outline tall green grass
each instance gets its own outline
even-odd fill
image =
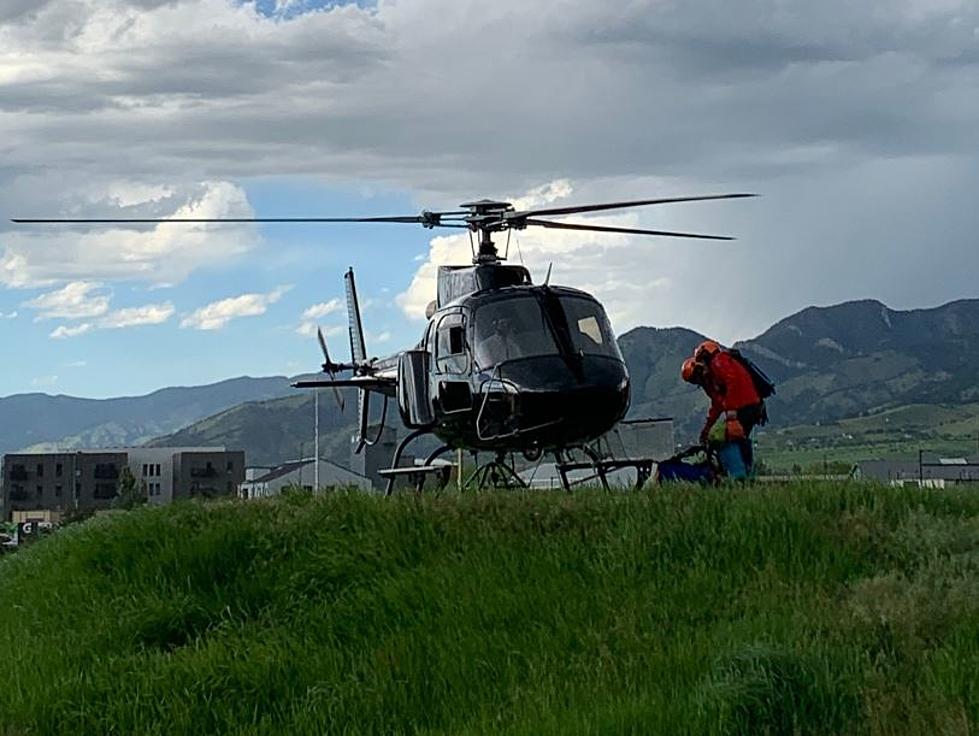
[[[0,685],[0,734],[322,734],[326,733],[687,734],[968,734],[979,725],[979,496],[953,491],[901,490],[868,486],[795,485],[725,489],[673,488],[626,495],[535,493],[381,499],[357,495],[296,496],[269,501],[142,509],[78,524],[0,563],[0,649],[6,662]]]

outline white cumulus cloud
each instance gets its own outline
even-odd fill
[[[271,305],[278,301],[287,290],[292,287],[284,286],[267,293],[248,293],[214,302],[196,310],[181,321],[181,327],[202,330],[215,330],[223,328],[232,320],[244,317],[263,315]]]
[[[302,320],[296,329],[296,333],[304,337],[311,337],[316,335],[317,325],[317,320],[338,312],[343,308],[344,304],[338,297],[324,302],[315,304],[303,311]],[[324,334],[328,335],[330,330],[334,330],[338,328],[331,327],[324,329]]]
[[[79,336],[98,329],[119,329],[147,325],[165,324],[175,312],[174,304],[167,302],[119,309],[109,312],[96,321],[83,323],[76,326],[61,325],[51,332],[49,336],[55,339],[61,339]]]
[[[315,320],[337,312],[343,308],[344,304],[338,297],[325,302],[313,305],[308,308],[304,311],[302,316],[303,320]]]
[[[54,339],[63,339],[78,336],[90,332],[93,328],[92,323],[83,323],[78,325],[69,327],[64,325],[58,327],[50,333],[50,337]]]
[[[97,292],[103,286],[98,282],[74,281],[57,290],[43,294],[24,303],[25,305],[38,310],[37,319],[59,318],[68,319],[79,319],[95,317],[105,314],[109,310],[110,295]]]
[[[345,332],[346,328],[342,326],[334,325],[323,327],[314,322],[303,322],[296,328],[295,333],[303,337],[315,337],[318,326],[326,338],[338,335]]]
[[[104,318],[100,320],[98,326],[103,329],[115,329],[146,325],[160,324],[166,322],[174,314],[175,308],[171,302],[160,303],[120,309],[109,313]]]
[[[66,281],[76,284],[127,280],[147,282],[152,285],[169,285],[180,283],[197,267],[223,264],[253,247],[259,240],[254,226],[243,224],[200,224],[163,223],[155,225],[108,225],[96,227],[49,225],[19,228],[4,234],[0,241],[0,284],[17,288],[47,285]],[[76,197],[69,182],[59,183],[42,176],[39,180],[25,180],[20,185],[24,197],[40,199],[48,189],[54,202],[44,205],[58,215],[69,205],[78,217],[134,218],[246,218],[255,215],[243,190],[229,182],[213,181],[175,189],[133,184],[129,192],[118,182],[100,185],[97,180],[89,185],[86,201],[69,204],[63,197]]]

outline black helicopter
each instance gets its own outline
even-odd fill
[[[321,331],[317,334],[325,360],[321,367],[327,378],[296,382],[298,388],[332,388],[342,406],[339,387],[359,388],[359,429],[357,453],[380,438],[369,436],[371,394],[383,396],[380,429],[385,424],[389,399],[395,399],[403,422],[412,432],[399,443],[387,481],[390,494],[400,457],[408,443],[425,434],[433,434],[444,443],[424,464],[434,470],[437,457],[452,449],[491,452],[493,459],[476,468],[470,482],[523,485],[507,457],[516,451],[533,461],[550,452],[560,464],[572,448],[587,451],[587,443],[610,431],[627,413],[630,401],[629,374],[604,308],[591,294],[569,287],[533,283],[526,267],[505,264],[492,238],[493,234],[534,227],[580,231],[723,240],[731,237],[574,223],[543,218],[671,203],[742,198],[752,194],[728,194],[612,202],[599,204],[517,210],[509,203],[485,199],[460,205],[460,210],[406,216],[357,218],[103,219],[13,220],[20,223],[115,224],[232,222],[237,223],[317,222],[410,223],[429,228],[468,229],[473,253],[472,264],[439,267],[436,299],[428,305],[426,330],[417,346],[385,358],[368,357],[352,268],[345,275],[351,362],[333,362]]]

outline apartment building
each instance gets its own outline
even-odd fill
[[[60,512],[76,509],[93,510],[111,508],[119,495],[123,471],[127,468],[151,504],[166,504],[178,498],[232,496],[244,478],[245,457],[243,451],[228,451],[221,447],[189,447],[185,448],[128,448],[28,454],[8,454],[3,456],[3,518],[10,519],[15,512],[41,510]]]

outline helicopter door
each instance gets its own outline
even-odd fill
[[[466,324],[464,315],[460,313],[447,314],[439,321],[436,333],[436,363],[438,400],[443,411],[449,413],[469,410],[472,406],[472,398],[468,375],[470,360],[465,332]]]
[[[426,349],[406,350],[399,359],[398,376],[398,400],[400,413],[406,426],[413,429],[429,426],[435,421],[429,397],[428,384],[430,365],[430,354]]]

